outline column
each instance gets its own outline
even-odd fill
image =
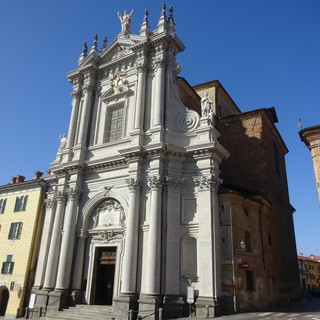
[[[86,84],[83,89],[85,94],[84,96],[84,100],[83,109],[81,115],[79,128],[79,132],[77,144],[79,145],[83,145],[86,143],[87,131],[90,113],[91,103],[93,90],[93,86],[89,84]]]
[[[209,315],[213,317],[215,310],[215,303],[218,297],[221,296],[221,265],[220,246],[220,239],[219,232],[220,226],[219,215],[219,211],[217,199],[217,187],[219,180],[215,175],[207,174],[209,175],[196,179],[196,184],[198,187],[198,206],[199,228],[198,259],[199,273],[199,297],[196,303],[197,307],[197,314],[201,315],[206,313],[205,309],[207,304],[209,307]]]
[[[69,289],[72,261],[73,257],[75,236],[75,232],[77,221],[76,221],[78,205],[78,201],[80,194],[80,190],[76,188],[69,188],[68,193],[68,203],[66,209],[62,240],[59,261],[58,271],[56,285],[56,289]]]
[[[157,68],[155,84],[154,97],[154,111],[153,126],[160,126],[163,124],[162,121],[164,97],[164,93],[165,73],[165,61],[159,59],[157,62]]]
[[[199,296],[204,297],[213,297],[214,291],[213,277],[214,272],[213,265],[213,223],[212,219],[211,198],[211,193],[210,178],[204,176],[196,180],[196,184],[198,188],[198,201],[197,205],[198,209],[199,229],[198,258],[199,262],[198,261],[199,285]]]
[[[82,293],[81,291],[82,287],[83,265],[85,253],[85,244],[87,236],[87,235],[82,228],[78,237],[78,239],[76,257],[75,266],[77,267],[73,269],[72,287],[73,291],[72,295],[75,303],[81,303],[82,301]]]
[[[51,236],[54,219],[54,214],[55,198],[49,198],[44,200],[46,208],[42,233],[39,253],[34,284],[32,289],[40,289],[43,284],[47,259]]]
[[[77,122],[79,107],[81,95],[80,91],[75,90],[75,91],[72,92],[73,99],[72,106],[72,110],[70,122],[69,126],[67,143],[66,148],[69,149],[73,147],[75,142],[75,135]]]
[[[142,129],[143,127],[144,115],[145,99],[146,81],[146,73],[147,69],[145,65],[141,65],[137,67],[138,71],[138,78],[137,97],[136,104],[135,121],[134,128],[137,129]]]
[[[126,181],[128,185],[129,189],[129,202],[126,226],[126,231],[125,246],[123,262],[122,273],[122,282],[121,293],[136,293],[137,264],[138,252],[139,226],[139,194],[141,187],[141,182],[137,179],[131,178]]]
[[[183,307],[185,303],[182,296],[180,296],[180,272],[181,268],[180,231],[181,195],[181,186],[183,179],[175,177],[167,177],[167,184],[168,188],[167,199],[167,218],[166,225],[167,229],[166,238],[166,252],[165,281],[165,295],[163,301],[165,318],[183,317]],[[169,173],[170,169],[168,169]]]
[[[64,191],[58,191],[56,195],[57,205],[52,232],[49,252],[47,261],[47,265],[43,289],[53,289],[55,284],[56,275],[57,271],[61,240],[61,233],[63,224],[65,208],[66,195]]]
[[[149,179],[149,185],[151,189],[151,205],[149,217],[148,247],[146,266],[146,294],[155,295],[160,294],[160,276],[161,254],[161,197],[162,191],[163,181],[161,177],[154,176]]]
[[[180,199],[181,195],[181,188],[182,178],[176,178],[168,177],[168,183],[167,181],[168,188],[167,211],[167,236],[166,259],[166,278],[165,295],[179,295],[180,291],[180,259],[176,257],[180,257],[180,217],[181,203]]]

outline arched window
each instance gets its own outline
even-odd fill
[[[197,261],[197,239],[191,236],[188,236],[182,240],[182,268],[181,272],[182,276],[197,276],[198,274]]]

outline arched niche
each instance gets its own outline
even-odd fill
[[[196,277],[198,276],[197,255],[197,240],[194,236],[190,236],[188,235],[183,238],[181,242],[181,275],[184,277]]]

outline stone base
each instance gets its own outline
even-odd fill
[[[207,297],[198,297],[195,303],[196,309],[196,317],[199,318],[211,318],[217,316],[217,305],[215,300],[213,299],[215,298]]]
[[[48,313],[55,311],[60,311],[69,306],[70,306],[71,302],[71,296],[69,290],[57,290],[50,292],[49,295],[47,310]]]
[[[40,290],[37,288],[32,288],[31,293],[37,294],[36,295],[36,299],[34,307],[30,312],[29,314],[29,318],[36,318],[47,315],[46,314],[46,313],[48,301],[49,290]]]
[[[83,302],[83,292],[78,290],[74,290],[73,292],[72,290],[71,297],[71,305],[82,304]]]
[[[129,319],[133,319],[133,320],[137,318],[138,310],[138,295],[136,294],[120,294],[120,295],[114,298],[114,312],[116,319],[126,319],[129,315]]]
[[[139,310],[138,317],[139,319],[154,320],[161,320],[163,316],[162,315],[162,297],[159,295],[157,295],[141,294],[138,303],[139,301]]]
[[[184,312],[185,303],[183,299],[183,298],[177,295],[166,295],[163,300],[163,318],[166,319],[171,319],[180,318],[187,315]]]

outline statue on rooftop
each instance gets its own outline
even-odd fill
[[[205,91],[204,96],[201,100],[201,112],[202,112],[201,116],[204,117],[208,117],[213,110],[212,109],[212,105],[213,105],[212,101],[208,95],[207,91],[206,93]]]
[[[133,9],[129,15],[125,10],[123,16],[118,12],[119,13],[117,13],[120,20],[122,29],[122,34],[123,32],[124,36],[128,36],[131,32],[131,17],[134,11]]]

